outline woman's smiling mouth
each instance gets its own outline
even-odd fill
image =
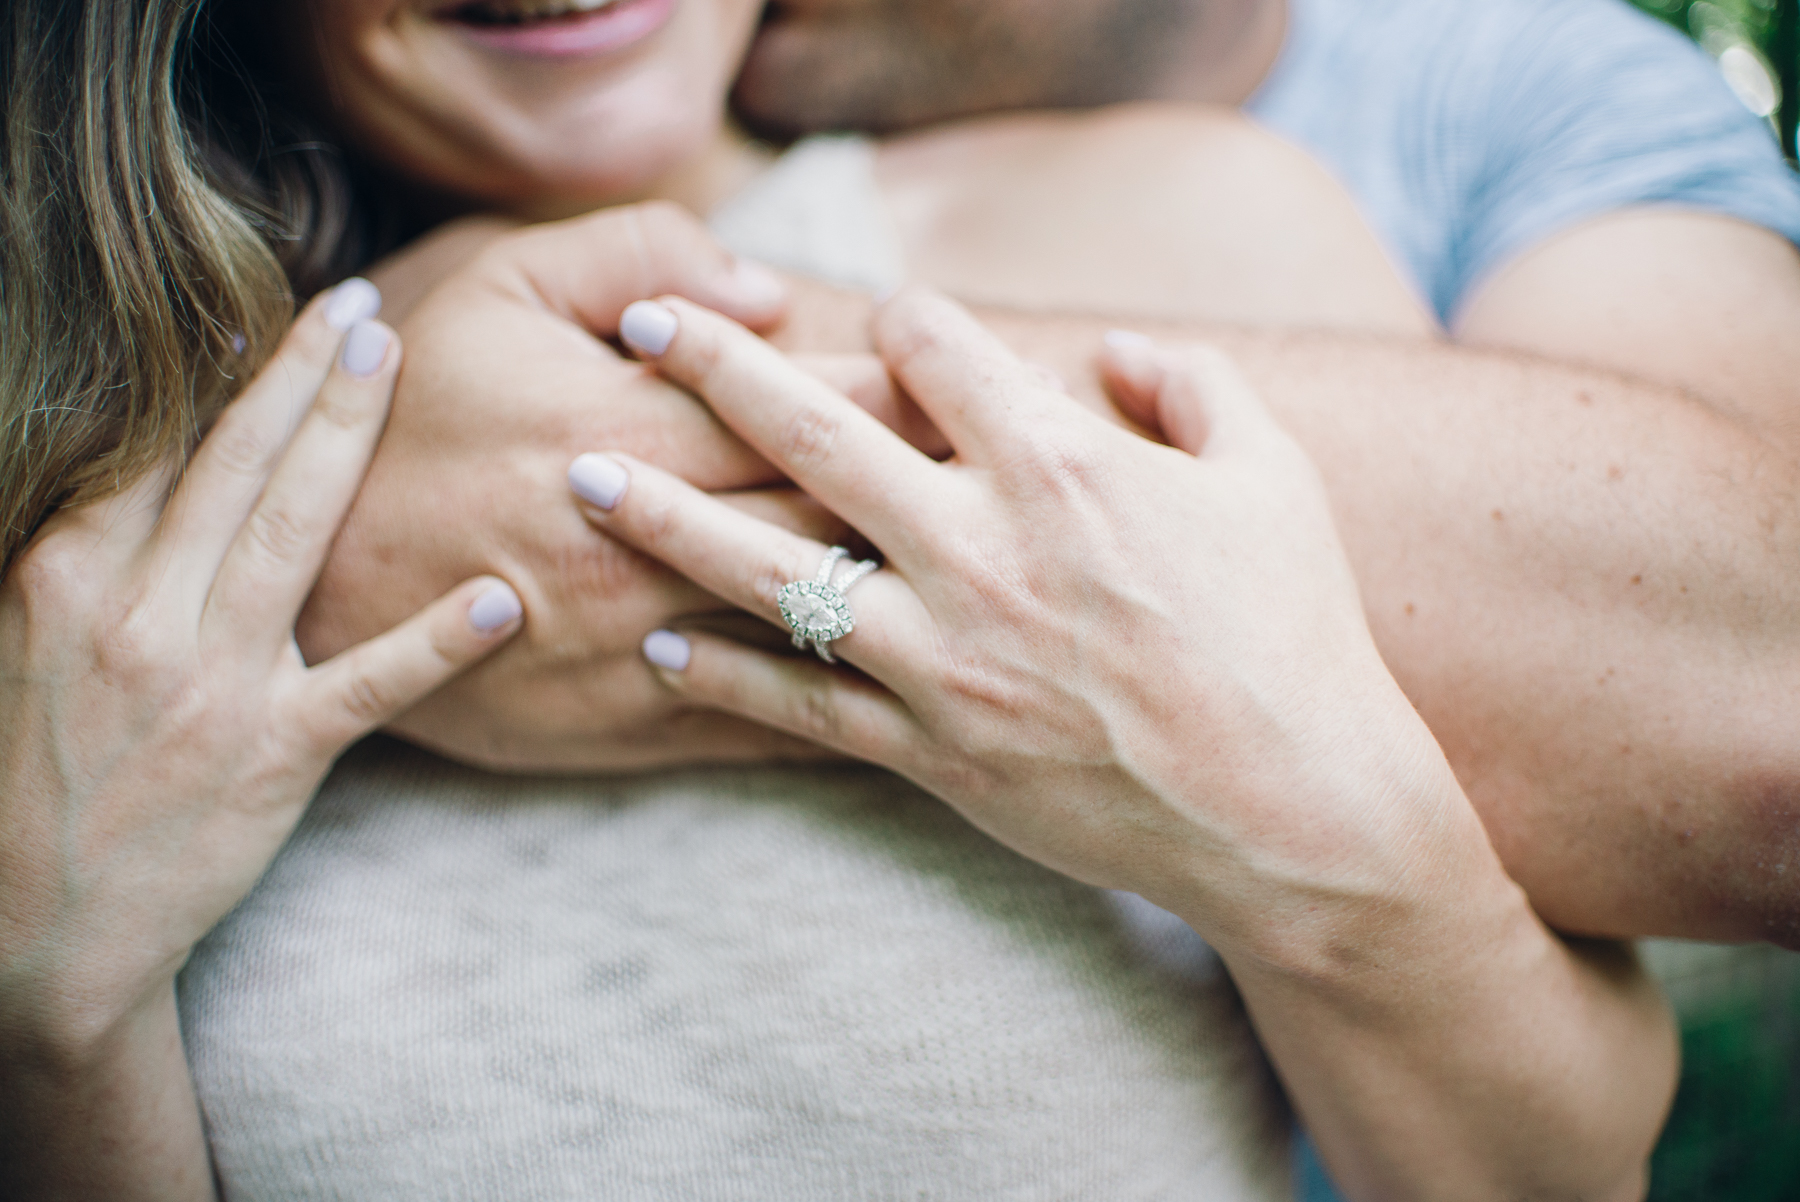
[[[469,38],[490,48],[527,56],[562,57],[607,53],[635,43],[658,31],[673,13],[678,0],[479,0],[443,11],[439,19],[460,26]]]

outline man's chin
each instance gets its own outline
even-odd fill
[[[832,63],[828,38],[792,18],[773,13],[765,21],[750,47],[732,92],[731,102],[739,119],[756,134],[784,141],[823,129],[847,127],[838,117],[833,88],[821,86],[814,66]]]
[[[936,57],[913,23],[883,19],[881,12],[856,9],[825,16],[795,12],[790,4],[772,9],[751,45],[731,97],[735,112],[747,127],[762,136],[783,140],[820,131],[851,130],[881,133],[917,126],[947,114],[936,110],[959,97],[960,89],[931,69]]]

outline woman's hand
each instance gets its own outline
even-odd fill
[[[899,384],[950,438],[956,458],[936,463],[739,328],[675,299],[637,309],[627,337],[661,323],[670,339],[652,358],[662,373],[699,393],[750,444],[873,542],[886,564],[848,596],[858,624],[831,648],[864,676],[692,633],[687,668],[664,676],[681,693],[897,770],[958,805],[975,823],[1025,854],[1091,883],[1133,889],[1183,913],[1212,912],[1220,924],[1254,912],[1259,938],[1274,907],[1314,913],[1322,901],[1401,889],[1442,845],[1487,848],[1425,730],[1376,656],[1316,473],[1221,356],[1189,351],[1161,396],[1171,448],[1132,435],[1083,410],[946,301],[912,292],[885,306],[875,331]],[[776,590],[814,575],[825,547],[734,511],[647,464],[619,459],[616,505],[589,509],[599,525],[744,608],[779,624]],[[588,458],[574,477],[601,477],[612,460]]]
[[[603,444],[633,451],[712,489],[728,489],[758,514],[826,538],[835,522],[800,497],[697,402],[608,345],[624,307],[650,290],[682,293],[751,325],[774,323],[785,303],[781,282],[727,255],[693,216],[669,203],[645,203],[507,233],[457,269],[400,326],[408,357],[382,444],[300,621],[298,639],[309,660],[321,660],[394,624],[461,579],[490,571],[508,579],[531,611],[531,625],[505,649],[404,714],[397,733],[460,762],[502,771],[617,772],[699,761],[739,761],[822,753],[791,738],[711,709],[684,705],[647,671],[637,649],[643,635],[670,621],[729,612],[719,600],[595,531],[568,505],[560,470],[577,449]],[[493,226],[451,232],[451,259]],[[424,247],[428,268],[441,268],[441,245]],[[732,612],[734,628],[755,625]]]
[[[380,298],[368,283],[354,280],[307,308],[273,360],[225,412],[171,490],[175,465],[102,502],[56,515],[0,588],[0,1066],[11,1116],[0,1122],[0,1176],[42,1185],[31,1197],[80,1192],[110,1157],[152,1191],[157,1158],[172,1156],[167,1125],[196,1133],[185,1083],[129,1066],[169,1058],[138,1040],[173,1040],[172,980],[195,942],[249,890],[289,833],[324,773],[347,744],[389,720],[520,628],[520,603],[509,586],[494,578],[470,580],[392,631],[308,669],[294,644],[293,626],[381,434],[401,355],[391,330],[371,320]]]
[[[1165,353],[1121,340],[1105,368],[1126,411],[1161,426],[1174,447],[1144,441],[1080,409],[948,303],[911,291],[876,315],[876,340],[898,382],[950,438],[956,457],[936,464],[729,321],[677,300],[633,307],[623,333],[664,374],[702,395],[733,430],[876,545],[887,563],[847,595],[856,626],[829,647],[861,673],[749,649],[701,632],[653,634],[644,650],[676,692],[903,772],[1020,852],[1092,883],[1135,889],[1184,917],[1224,955],[1275,1064],[1340,1185],[1353,1198],[1633,1197],[1642,1192],[1642,1168],[1669,1098],[1674,1062],[1667,1012],[1627,952],[1566,945],[1546,931],[1504,873],[1446,763],[1375,653],[1320,485],[1309,464],[1223,359],[1207,352]],[[569,472],[594,522],[772,623],[783,584],[812,578],[827,548],[738,512],[639,461],[589,454]]]

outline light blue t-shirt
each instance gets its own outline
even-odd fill
[[[1800,186],[1767,128],[1738,102],[1711,59],[1679,33],[1618,0],[1290,0],[1289,37],[1273,72],[1245,107],[1253,116],[1321,159],[1351,191],[1371,226],[1446,323],[1484,275],[1534,244],[1584,220],[1622,208],[1663,205],[1726,214],[1779,232],[1800,244]],[[1296,1195],[1305,1202],[1338,1202],[1309,1142],[1296,1146]]]
[[[1349,187],[1375,231],[1446,322],[1481,277],[1528,247],[1585,219],[1621,208],[1664,205],[1727,214],[1773,230],[1800,244],[1800,186],[1768,129],[1738,101],[1709,57],[1676,31],[1617,0],[1290,0],[1289,39],[1268,80],[1245,107],[1253,116],[1316,155]]]

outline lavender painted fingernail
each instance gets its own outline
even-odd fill
[[[1113,329],[1105,334],[1103,340],[1107,347],[1117,350],[1129,350],[1147,348],[1153,346],[1153,339],[1139,332],[1121,329]]]
[[[583,499],[603,510],[612,510],[628,488],[630,477],[626,469],[614,459],[602,454],[588,453],[575,458],[568,470],[568,481],[573,491]]]
[[[343,331],[351,328],[356,322],[374,317],[381,311],[382,299],[378,288],[367,279],[352,277],[339,284],[331,292],[324,306],[324,320],[333,330]]]
[[[508,584],[497,582],[483,591],[471,605],[468,611],[468,620],[476,631],[485,634],[498,630],[518,619],[522,614],[522,603],[514,590]]]
[[[620,323],[620,337],[631,347],[646,355],[656,356],[666,352],[680,325],[676,314],[666,306],[653,301],[640,301],[632,304],[624,311]]]
[[[345,340],[341,358],[342,365],[349,373],[360,378],[368,378],[379,371],[385,359],[391,340],[391,333],[384,325],[363,319],[352,326]]]
[[[686,670],[691,658],[691,645],[685,637],[668,630],[657,630],[646,636],[642,644],[643,655],[651,664],[668,670],[680,672]]]

